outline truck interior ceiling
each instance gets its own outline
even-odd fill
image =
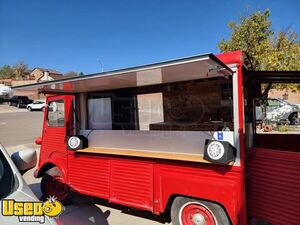
[[[86,103],[87,125],[87,129],[92,130],[139,130],[143,131],[158,130],[203,131],[233,131],[232,76],[228,77],[219,77],[207,79],[203,79],[147,86],[120,89],[101,92],[92,92],[87,94],[85,99]]]
[[[296,72],[267,72],[259,71],[252,74],[254,83],[253,94],[253,105],[254,137],[254,147],[283,150],[288,151],[299,151],[300,123],[299,119],[300,105],[300,98],[299,94],[300,86],[299,73],[296,77]],[[282,143],[286,143],[283,146]]]

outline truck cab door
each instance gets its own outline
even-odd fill
[[[63,170],[66,166],[67,160],[67,144],[66,146],[67,135],[72,132],[73,126],[72,107],[73,95],[62,95],[60,96],[52,96],[47,98],[45,111],[44,118],[44,122],[42,134],[42,140],[39,165],[40,166],[48,162],[53,163],[59,167]]]

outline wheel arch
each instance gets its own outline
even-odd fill
[[[297,115],[295,116],[298,117],[298,113],[300,113],[298,111],[294,111],[292,112],[288,115],[288,119],[292,125],[294,122],[296,122],[296,121],[292,121],[293,115]]]
[[[38,178],[42,177],[45,173],[49,171],[49,174],[54,175],[59,174],[63,175],[64,178],[65,176],[65,175],[62,169],[56,164],[52,162],[48,162],[46,163],[38,170],[37,174],[37,178]]]
[[[292,115],[300,113],[297,111],[293,111],[289,114],[288,118],[290,118]]]

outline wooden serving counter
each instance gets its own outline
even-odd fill
[[[172,122],[163,122],[159,123],[156,123],[150,124],[150,130],[166,130],[189,131],[219,131],[223,130],[224,126],[224,122],[214,123],[209,122],[205,123],[194,123],[180,122],[182,123],[176,122],[178,123]],[[231,123],[227,123],[229,127],[230,130],[233,130],[233,124]]]
[[[210,163],[212,163],[208,161],[203,159],[203,155],[201,154],[196,154],[178,153],[164,152],[135,150],[125,149],[114,148],[92,147],[91,147],[75,151],[78,153],[92,153],[97,154],[112,155],[127,156],[136,157],[151,158],[160,159],[175,160],[193,162]]]

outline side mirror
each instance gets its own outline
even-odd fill
[[[29,149],[27,150],[25,150],[13,153],[11,157],[16,166],[21,173],[22,174],[35,167],[37,162],[37,155],[35,150]]]

